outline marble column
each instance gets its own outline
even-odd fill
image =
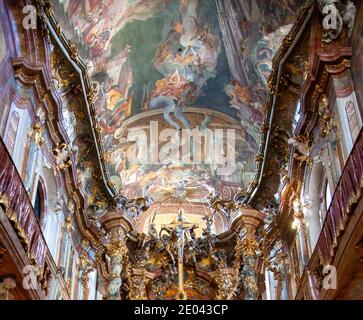
[[[256,234],[257,229],[262,225],[264,215],[257,210],[249,209],[243,211],[242,215],[239,222],[239,230],[236,250],[238,255],[240,255],[243,266],[242,273],[242,284],[246,294],[245,296],[245,300],[257,300],[259,296],[257,264],[258,258],[261,254],[260,246]]]
[[[121,278],[122,266],[123,260],[127,250],[124,237],[125,237],[125,230],[120,226],[114,226],[111,231],[111,241],[107,248],[107,252],[110,258],[110,271],[108,289],[108,300],[121,300],[120,290],[122,285],[122,276]]]

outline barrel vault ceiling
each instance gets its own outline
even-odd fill
[[[267,120],[267,86],[274,54],[293,24],[302,1],[294,0],[136,0],[84,0],[53,0],[54,16],[65,34],[76,46],[82,59],[86,63],[95,95],[96,118],[100,127],[101,144],[104,152],[102,158],[110,181],[117,192],[131,198],[143,196],[146,191],[158,203],[174,204],[180,201],[202,208],[213,190],[229,199],[242,190],[249,191],[256,178],[256,158],[261,152],[261,128]],[[166,128],[178,130],[189,129],[234,129],[236,138],[235,165],[232,171],[224,175],[217,174],[217,166],[208,163],[188,164],[175,162],[165,163],[132,163],[127,155],[145,151],[140,146],[128,141],[127,137],[131,129],[144,129],[150,135],[150,123],[157,121],[159,131]],[[224,142],[224,153],[229,146]],[[83,172],[87,175],[87,168],[82,167]],[[150,137],[144,147],[150,145]]]

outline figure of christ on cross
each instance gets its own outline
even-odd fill
[[[187,298],[186,294],[184,290],[184,267],[183,262],[185,242],[186,237],[190,237],[190,232],[194,229],[200,226],[197,224],[190,223],[185,220],[184,213],[184,209],[179,207],[177,218],[171,224],[163,225],[161,227],[171,231],[175,231],[177,239],[178,259],[178,293],[176,297],[177,300],[186,300]]]

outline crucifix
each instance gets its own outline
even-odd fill
[[[178,251],[178,293],[176,297],[177,300],[186,300],[187,298],[186,294],[184,290],[184,268],[183,263],[185,240],[186,236],[186,232],[190,233],[190,231],[200,226],[197,224],[190,223],[185,220],[184,213],[184,209],[179,207],[177,218],[170,224],[162,225],[162,227],[170,230],[175,230],[176,235],[177,239],[177,244],[176,244]]]

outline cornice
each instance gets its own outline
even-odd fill
[[[102,160],[102,155],[104,152],[98,127],[99,127],[96,116],[94,100],[95,98],[93,89],[87,71],[86,65],[79,55],[78,51],[73,42],[67,39],[56,20],[51,9],[51,5],[50,1],[34,0],[40,10],[40,14],[43,18],[42,28],[46,30],[45,32],[55,40],[67,59],[72,65],[78,74],[82,89],[84,103],[86,107],[88,120],[90,123],[90,127],[94,141],[97,156],[97,160],[100,169],[102,181],[105,189],[110,198],[111,201],[115,203],[114,198],[118,195],[114,187],[107,182],[111,179],[104,162]]]
[[[18,85],[28,90],[32,90],[37,103],[41,104],[44,108],[47,118],[45,125],[52,141],[56,145],[64,142],[69,145],[67,134],[61,124],[62,116],[61,110],[62,102],[61,98],[52,84],[52,77],[51,73],[49,47],[47,41],[38,41],[43,38],[38,29],[28,31],[25,35],[27,45],[25,49],[28,50],[37,47],[37,51],[41,53],[35,58],[25,53],[23,56],[17,56],[20,53],[14,50],[13,55],[15,56],[12,60],[12,64],[14,69],[14,76]],[[89,240],[96,249],[100,249],[101,246],[96,234],[88,228],[84,215],[86,207],[84,199],[84,195],[80,189],[76,174],[76,168],[72,166],[60,172],[66,182],[66,188],[69,194],[75,202],[76,206],[75,213],[80,231],[82,236]],[[10,36],[15,39],[17,31],[11,29]],[[22,106],[22,97],[15,95]],[[19,6],[6,8],[9,10],[15,10]],[[24,104],[28,103],[25,100]]]
[[[267,105],[268,113],[264,122],[265,125],[262,128],[263,137],[261,141],[260,148],[261,161],[257,167],[258,176],[258,180],[254,182],[255,186],[250,196],[249,203],[254,203],[256,206],[256,197],[263,183],[264,175],[266,172],[266,160],[268,157],[268,152],[270,148],[270,137],[272,132],[274,115],[276,111],[276,103],[281,84],[281,68],[294,48],[298,43],[300,38],[304,31],[314,12],[315,6],[314,1],[310,1],[303,7],[302,7],[298,16],[297,20],[283,40],[282,44],[274,56],[272,63],[272,71],[268,82],[269,96],[268,94]]]
[[[60,100],[58,94],[51,88],[46,88],[45,85],[44,74],[45,70],[44,68],[32,69],[31,64],[22,65],[18,63],[15,66],[15,79],[24,86],[29,89],[33,89],[37,95],[36,98],[43,104],[47,117],[46,125],[49,133],[54,145],[64,142],[69,143],[68,139],[63,127],[60,124],[61,120],[60,107]],[[73,165],[61,172],[64,176],[66,182],[66,187],[69,194],[76,204],[76,217],[81,234],[86,238],[97,248],[99,247],[99,241],[94,233],[89,230],[83,214],[86,210],[83,192],[80,190],[73,161]]]

